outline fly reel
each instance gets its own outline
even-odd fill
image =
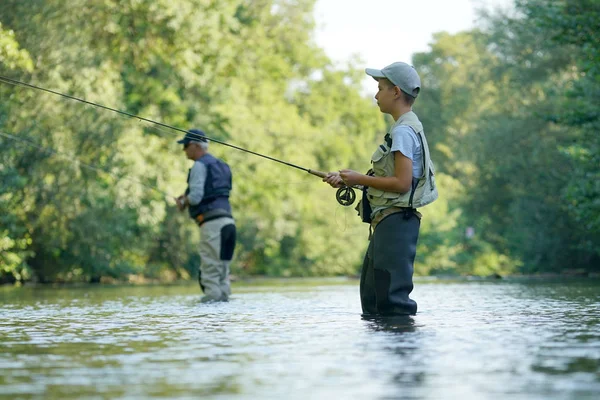
[[[354,190],[352,187],[344,186],[338,189],[336,193],[336,201],[343,206],[349,206],[353,204],[356,198],[356,195]]]

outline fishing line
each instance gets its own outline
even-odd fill
[[[123,180],[133,182],[164,195],[166,198],[173,199],[177,197],[162,190],[155,186],[147,184],[137,179],[126,176],[120,176],[103,168],[90,164],[84,162],[72,154],[65,153],[46,146],[42,146],[32,143],[30,138],[23,138],[0,131],[0,135],[19,142],[27,146],[33,147],[49,153],[67,158],[70,162],[98,172],[102,172],[114,177],[118,180]]]
[[[325,174],[322,172],[306,168],[281,160],[234,145],[206,136],[198,135],[183,129],[179,128],[130,113],[116,109],[73,96],[65,94],[52,90],[6,77],[0,75],[0,81],[11,84],[39,90],[43,91],[69,99],[77,101],[127,116],[136,119],[157,125],[158,126],[181,132],[199,139],[207,139],[213,142],[220,144],[261,157],[299,169],[312,174],[318,173]]]
[[[172,200],[176,197],[162,190],[155,186],[147,184],[137,179],[126,176],[120,176],[105,169],[82,161],[74,155],[59,151],[47,146],[43,146],[32,143],[30,138],[24,138],[0,131],[0,136],[13,140],[19,145],[23,145],[39,149],[50,154],[52,156],[60,156],[68,159],[69,162],[97,172],[105,173],[119,180],[127,181],[138,184],[146,188],[157,192],[163,195],[165,199]],[[146,233],[145,236],[150,238],[157,242],[169,241],[163,234]],[[176,268],[176,273],[180,273]],[[134,232],[135,230],[130,231]]]
[[[344,212],[342,215],[342,221],[340,221],[340,216],[338,213],[339,209],[336,208],[335,213],[334,220],[339,229],[340,227],[341,229],[341,231],[344,232],[346,231],[348,226],[347,221],[346,215]]]
[[[6,83],[14,85],[22,86],[27,88],[39,90],[89,105],[107,110],[142,121],[153,124],[158,127],[162,127],[184,133],[189,136],[203,140],[207,139],[213,142],[217,143],[248,153],[307,172],[310,174],[323,178],[327,175],[325,172],[310,169],[285,161],[259,153],[228,143],[206,136],[202,136],[189,131],[143,117],[127,112],[96,103],[80,98],[17,80],[0,75],[0,81]],[[341,205],[348,206],[352,204],[356,197],[353,187],[343,186],[336,193],[336,199]]]
[[[153,125],[150,124],[145,121],[136,121],[139,122],[145,128],[153,130],[170,135],[173,135],[172,131]],[[296,185],[306,185],[307,181],[305,180],[296,182],[292,182],[287,180],[286,181],[280,182],[277,183],[277,186]],[[119,115],[120,117],[125,119],[127,117],[125,116]],[[188,134],[190,133],[189,131]]]

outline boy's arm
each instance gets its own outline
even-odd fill
[[[405,193],[411,190],[412,182],[412,160],[403,155],[400,151],[394,151],[394,160],[395,172],[394,176],[386,177],[369,176],[347,169],[340,171],[340,176],[344,183],[349,186],[358,185],[362,185],[389,192]]]

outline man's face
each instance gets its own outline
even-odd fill
[[[396,97],[394,88],[393,84],[386,79],[378,79],[378,91],[375,96],[378,105],[382,113],[389,113],[392,109],[393,104]]]
[[[185,153],[188,159],[194,159],[193,157],[196,146],[196,145],[192,143],[188,143],[183,145],[183,150]]]

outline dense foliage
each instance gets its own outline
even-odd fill
[[[441,199],[425,209],[416,267],[416,274],[497,274],[592,269],[600,262],[600,149],[598,107],[600,103],[599,52],[600,1],[517,0],[515,11],[491,14],[479,29],[454,35],[437,33],[429,51],[413,57],[425,85],[414,109],[424,122],[438,171]],[[213,138],[317,170],[367,169],[370,152],[390,123],[360,91],[364,74],[358,61],[343,68],[335,67],[313,40],[313,0],[75,0],[68,2],[3,0],[0,6],[0,74],[183,128],[201,127]],[[83,281],[190,278],[197,267],[198,228],[175,209],[172,198],[184,190],[188,163],[175,141],[179,133],[39,91],[0,82],[0,275],[0,281]],[[239,232],[234,274],[288,276],[355,274],[359,267],[369,231],[351,209],[338,206],[331,188],[304,172],[213,143],[210,151],[230,163],[234,174],[232,201]],[[466,228],[474,228],[474,236],[465,237]]]

